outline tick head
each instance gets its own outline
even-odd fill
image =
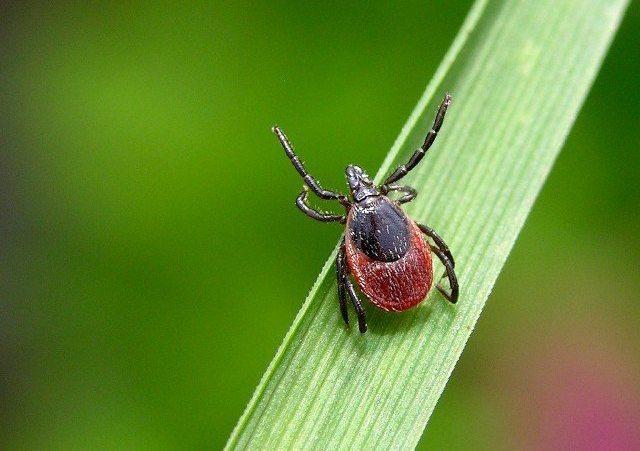
[[[373,182],[362,168],[356,165],[348,165],[345,171],[346,176],[353,199],[357,202],[362,200],[367,197],[372,196],[379,195],[379,193]]]

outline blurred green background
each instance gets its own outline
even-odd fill
[[[353,161],[375,172],[454,37],[472,1],[432,1],[304,4],[292,1],[191,4],[3,4],[1,29],[2,175],[0,320],[2,449],[188,449],[221,448],[340,234],[340,227],[310,222],[292,204],[302,184],[268,129],[276,122],[285,128],[310,168],[329,187],[344,188],[343,167]],[[631,6],[599,76],[423,438],[421,447],[435,449],[553,449],[601,445],[621,449],[639,446],[640,301],[640,0]]]

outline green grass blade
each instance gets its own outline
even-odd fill
[[[456,306],[449,305],[435,290],[420,307],[401,314],[390,314],[368,307],[369,333],[360,337],[355,326],[346,332],[338,311],[333,266],[335,252],[331,255],[229,440],[227,448],[411,448],[416,445],[475,324],[519,232],[587,94],[627,5],[627,0],[592,0],[476,1],[454,43],[378,172],[377,181],[418,146],[430,127],[435,108],[447,89],[455,99],[432,151],[405,181],[419,189],[420,196],[406,208],[411,217],[434,227],[452,248],[461,285],[460,300]]]

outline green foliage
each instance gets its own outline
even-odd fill
[[[377,174],[377,181],[411,153],[429,128],[436,106],[447,89],[455,99],[439,136],[429,155],[405,181],[419,190],[420,196],[406,208],[410,216],[435,228],[451,246],[461,287],[460,302],[451,307],[435,290],[419,308],[400,314],[387,314],[368,307],[369,333],[360,337],[355,326],[345,332],[338,312],[333,267],[335,252],[331,255],[227,444],[228,448],[295,448],[303,446],[330,449],[345,448],[410,448],[416,445],[473,328],[525,220],[589,90],[625,8],[626,0],[555,1],[521,2],[477,0],[454,43]]]

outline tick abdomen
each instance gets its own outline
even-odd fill
[[[346,260],[351,273],[364,294],[379,308],[389,311],[403,311],[416,305],[424,299],[432,286],[433,278],[433,269],[429,246],[423,238],[420,229],[389,200],[383,196],[370,201],[373,205],[360,209],[358,204],[354,205],[348,216],[348,234],[345,241]],[[387,232],[386,224],[389,223],[389,234],[373,234],[374,238],[362,231],[361,225],[381,224],[381,218],[385,218],[383,230]],[[384,260],[380,257],[398,256],[397,258]],[[402,215],[399,221],[395,213]],[[374,227],[370,230],[380,230],[380,227]],[[367,254],[366,250],[378,257]],[[360,239],[359,244],[354,235]]]

